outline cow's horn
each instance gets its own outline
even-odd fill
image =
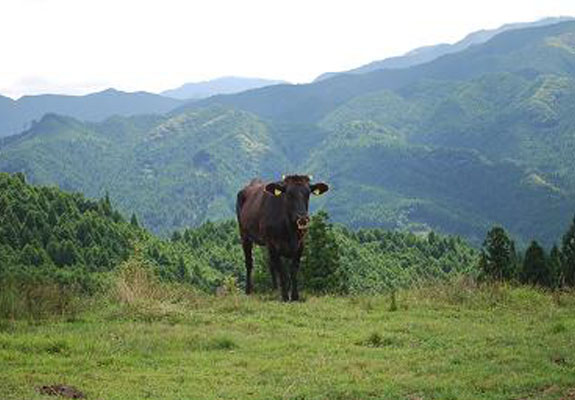
[[[282,180],[285,180],[286,175],[284,173],[282,176]]]
[[[313,175],[308,175],[308,177],[310,181],[313,180]]]

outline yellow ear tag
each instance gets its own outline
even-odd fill
[[[279,197],[280,195],[281,197],[282,191],[276,188],[275,190],[274,188],[274,195]]]
[[[315,189],[313,192],[314,194],[319,196],[321,193],[320,189]]]

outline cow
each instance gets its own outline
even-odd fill
[[[283,301],[299,301],[297,277],[304,245],[304,240],[310,221],[308,210],[310,194],[320,195],[329,190],[328,185],[322,182],[311,184],[309,175],[289,175],[282,177],[281,181],[267,183],[258,179],[252,180],[248,185],[238,192],[236,206],[236,210],[241,240],[245,259],[246,275],[246,294],[251,294],[253,290],[252,272],[253,268],[253,262],[252,251],[254,243],[266,247],[269,255],[269,267],[273,288],[277,289],[278,277]],[[289,269],[289,276],[282,264],[281,257],[291,259],[291,265]]]

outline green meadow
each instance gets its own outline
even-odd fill
[[[75,387],[91,399],[288,399],[297,400],[342,399],[575,399],[575,296],[573,292],[547,292],[533,288],[498,285],[478,287],[464,280],[379,295],[307,297],[300,303],[280,303],[273,294],[243,295],[231,283],[217,295],[206,295],[185,287],[148,280],[145,275],[134,272],[120,277],[107,293],[70,302],[61,314],[40,319],[0,319],[0,399],[54,399],[38,392],[42,385],[64,384]]]

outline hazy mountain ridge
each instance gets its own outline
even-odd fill
[[[50,94],[24,96],[16,100],[0,95],[0,137],[16,134],[30,128],[33,121],[37,121],[44,115],[50,113],[70,116],[77,119],[95,122],[104,120],[114,115],[127,116],[142,114],[164,114],[183,104],[183,100],[204,98],[217,94],[230,94],[267,86],[288,83],[283,81],[254,78],[224,77],[209,81],[185,84],[178,88],[165,91],[160,94],[156,94],[142,91],[136,92],[126,92],[110,89],[81,96]]]
[[[115,115],[127,116],[140,114],[165,113],[173,109],[181,104],[180,100],[170,98],[147,92],[137,92],[129,93],[110,89],[82,96],[60,95],[51,94],[32,96],[24,96],[18,100],[14,100],[4,97],[0,97],[0,136],[6,136],[20,132],[29,128],[32,121],[38,120],[47,113],[56,113],[88,121],[100,121]]]
[[[360,74],[370,72],[381,69],[398,69],[407,68],[432,61],[442,56],[458,52],[466,49],[471,46],[484,43],[503,32],[511,30],[544,26],[558,23],[573,20],[573,17],[551,17],[532,22],[506,24],[498,28],[490,30],[482,30],[470,33],[461,40],[453,44],[443,43],[420,47],[410,51],[401,56],[390,57],[382,60],[374,61],[362,66],[347,71],[337,72],[330,72],[319,75],[314,81],[321,81],[342,74]]]
[[[161,92],[161,95],[183,100],[190,99],[199,99],[208,97],[219,94],[232,94],[262,87],[289,83],[281,80],[273,80],[258,78],[250,78],[229,76],[231,77],[223,77],[207,81],[186,83],[179,87]]]
[[[549,26],[508,31],[498,35],[483,45],[473,46],[461,52],[447,55],[432,62],[404,69],[379,70],[363,74],[344,74],[331,79],[304,85],[283,85],[267,87],[233,95],[221,95],[183,106],[179,109],[199,107],[211,104],[223,104],[241,108],[273,120],[315,123],[332,110],[357,96],[384,89],[397,90],[423,79],[450,81],[471,79],[487,73],[504,72],[511,72],[532,77],[545,73],[555,73],[562,74],[575,68],[575,60],[559,46],[551,45],[545,41],[546,37],[568,33],[575,28],[575,22],[565,22]]]

